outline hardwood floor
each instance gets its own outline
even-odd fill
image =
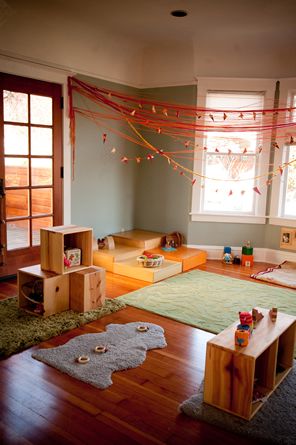
[[[74,336],[89,332],[102,332],[109,323],[125,323],[133,321],[153,322],[164,327],[168,346],[164,349],[149,351],[145,362],[137,368],[112,374],[113,384],[107,390],[100,390],[66,375],[46,365],[31,358],[32,348],[0,362],[0,444],[51,444],[113,444],[128,445],[139,444],[146,445],[159,444],[180,445],[215,444],[236,445],[238,441],[242,445],[254,443],[220,429],[192,419],[178,412],[179,403],[195,393],[203,378],[206,343],[213,335],[181,323],[135,308],[127,308],[45,342],[41,346],[56,346],[64,343]],[[262,263],[254,265],[252,269],[234,265],[224,265],[219,261],[208,261],[205,265],[199,266],[199,269],[248,280],[250,272],[264,269],[267,265]],[[107,273],[107,297],[113,298],[150,284],[138,280]],[[16,295],[16,279],[0,283],[0,299]]]

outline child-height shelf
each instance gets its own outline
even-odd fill
[[[66,226],[58,226],[40,229],[41,253],[41,269],[44,270],[54,272],[57,274],[65,274],[74,272],[83,269],[92,265],[92,251],[93,233],[92,229],[73,225]],[[66,249],[71,249],[73,248],[77,248],[81,250],[81,264],[79,265],[66,268],[64,264],[64,253]]]

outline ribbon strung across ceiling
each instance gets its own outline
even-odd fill
[[[239,150],[225,147],[225,143],[220,146],[219,139],[211,136],[219,134],[223,138],[223,134],[233,135],[256,132],[258,145],[256,149],[256,156],[261,155],[263,140],[272,140],[272,148],[276,150],[281,149],[280,145],[293,144],[294,140],[292,135],[296,128],[296,108],[278,107],[243,109],[217,109],[201,107],[195,107],[155,100],[147,96],[127,95],[117,91],[101,88],[72,77],[68,77],[70,130],[70,135],[72,150],[72,171],[74,175],[75,155],[75,115],[78,114],[93,121],[102,130],[102,142],[111,147],[111,152],[115,153],[116,149],[111,142],[113,133],[148,150],[145,156],[130,157],[126,155],[121,157],[121,162],[126,163],[132,161],[139,163],[144,160],[150,161],[158,156],[166,159],[169,166],[194,184],[197,179],[234,182],[239,181],[254,180],[266,176],[266,185],[270,184],[274,176],[282,174],[284,168],[295,163],[296,158],[277,166],[270,163],[267,174],[254,176],[252,178],[240,177],[225,179],[218,177],[209,177],[188,167],[188,161],[184,166],[181,160],[190,160],[192,165],[197,156],[202,156],[203,152],[228,155],[229,159],[238,155],[248,155],[248,147],[239,146]],[[171,151],[160,148],[163,144],[162,135],[168,136],[181,145],[180,149]],[[79,94],[97,106],[93,112],[95,106],[89,107],[74,106],[73,93]],[[160,134],[159,144],[151,144],[142,133],[145,129],[145,134]],[[198,138],[204,141],[218,142],[216,148],[195,143]],[[254,192],[261,194],[258,187],[253,187]]]

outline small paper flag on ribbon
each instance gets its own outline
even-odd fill
[[[231,149],[228,149],[228,154],[231,154],[232,153]]]
[[[115,153],[116,152],[116,148],[114,146],[111,150],[111,153]]]
[[[152,105],[152,112],[155,113],[156,113],[156,109],[154,105]]]
[[[180,112],[178,111],[176,111],[176,117],[179,118]]]
[[[256,112],[253,112],[253,119],[256,120]]]
[[[190,141],[186,141],[184,145],[185,145],[185,146],[187,149],[190,143]]]
[[[107,142],[106,141],[107,135],[105,132],[102,137],[103,143]]]
[[[244,148],[243,153],[243,154],[247,153],[247,148]]]
[[[271,185],[272,182],[271,179],[270,179],[266,181],[266,184],[267,186]]]
[[[139,109],[142,109],[143,107],[141,103],[138,104]]]
[[[294,139],[291,135],[290,140],[290,144],[293,144],[294,143]]]
[[[224,112],[223,116],[223,120],[226,120],[227,118],[227,116],[225,112]]]
[[[277,142],[274,142],[273,145],[275,148],[279,149],[280,148]]]
[[[280,165],[279,168],[280,169],[278,169],[281,175],[283,174],[283,169]]]
[[[203,116],[201,114],[197,114],[197,118],[199,119]]]
[[[125,156],[124,155],[121,159],[121,162],[124,163],[128,163],[128,158]]]
[[[159,135],[161,132],[161,128],[158,128],[157,131]]]
[[[253,186],[253,191],[260,195],[261,195],[261,193],[257,186],[255,186],[254,188]]]
[[[192,186],[196,183],[196,179],[194,179],[190,182],[192,182]]]
[[[148,154],[146,158],[147,160],[151,160],[154,159],[154,156],[150,154]]]
[[[216,147],[215,152],[219,153],[219,149],[217,148]]]
[[[207,149],[206,145],[204,148],[203,146],[203,150],[206,151]]]
[[[168,117],[168,113],[167,109],[164,108],[163,110],[163,114],[167,117]]]
[[[262,152],[263,148],[262,146],[259,146],[258,153],[259,151],[259,154]]]
[[[173,169],[176,170],[177,170],[178,166],[177,168],[177,165],[174,165]]]
[[[130,114],[132,116],[134,116],[136,112],[135,108]]]
[[[136,157],[136,162],[139,164],[141,162],[141,158],[140,157]]]
[[[228,196],[230,196],[234,193],[233,192],[231,189],[228,194]]]
[[[210,117],[212,121],[214,121],[214,117],[213,114],[209,114],[209,118]]]
[[[239,116],[239,118],[243,119],[244,116],[243,113],[240,113]]]
[[[218,189],[216,189],[215,192],[218,193]]]
[[[184,172],[182,171],[181,170],[179,174],[182,176],[184,175]]]

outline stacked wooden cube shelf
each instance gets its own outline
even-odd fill
[[[35,315],[47,316],[70,309],[83,312],[93,309],[102,305],[105,298],[105,270],[99,267],[93,266],[92,257],[92,229],[73,225],[40,229],[41,249],[41,264],[28,267],[18,270],[18,285],[19,307]],[[70,249],[78,248],[81,252],[81,259],[80,264],[65,268],[64,261],[65,248]]]

